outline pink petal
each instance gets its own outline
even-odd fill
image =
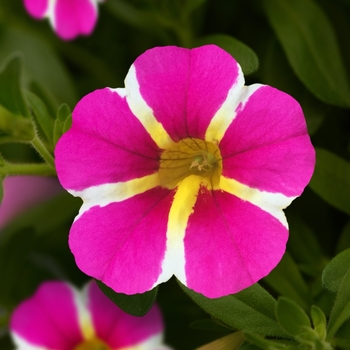
[[[176,47],[157,47],[147,51],[136,59],[134,63],[138,83],[140,87],[140,92],[147,105],[152,108],[155,117],[164,127],[174,141],[178,141],[183,138],[190,137],[203,139],[208,126],[213,116],[225,100],[231,87],[236,84],[238,91],[241,87],[238,83],[239,76],[242,74],[236,61],[225,51],[215,45],[209,45],[190,50]],[[126,82],[126,90],[128,90],[128,76]],[[130,97],[128,103],[132,103]]]
[[[90,35],[94,28],[97,20],[97,7],[91,0],[57,0],[56,5],[54,8],[54,27],[58,36],[65,40],[73,39],[79,35]]]
[[[172,196],[169,190],[157,188],[138,195],[119,203],[113,203],[103,207],[94,207],[82,214],[73,224],[69,238],[69,245],[75,257],[78,267],[85,273],[102,281],[117,292],[129,294],[142,293],[152,288],[161,272],[161,264],[166,250],[166,239],[167,219],[171,204]]]
[[[57,178],[33,176],[11,176],[4,179],[3,183],[4,189],[4,193],[2,201],[0,205],[0,227],[2,227],[13,218],[24,211],[45,200],[47,200],[54,196],[63,190],[58,181]]]
[[[48,8],[49,0],[24,0],[24,5],[28,13],[33,17],[39,19],[43,18]]]
[[[124,312],[103,294],[95,282],[91,282],[88,288],[88,307],[92,315],[93,323],[98,337],[103,340],[114,349],[118,349],[135,345],[163,331],[163,324],[161,314],[157,306],[155,304],[145,316],[141,317],[132,316]]]
[[[55,151],[56,167],[60,182],[67,189],[81,190],[88,187],[105,183],[123,182],[132,179],[139,178],[157,172],[159,150],[138,120],[134,117],[126,103],[125,98],[120,97],[117,93],[107,88],[102,90],[97,90],[87,95],[78,103],[73,112],[73,126],[59,141]]]
[[[304,116],[298,103],[290,96],[278,90],[268,86],[262,86],[252,94],[244,106],[238,106],[239,111],[219,145],[223,159],[223,175],[236,180],[251,187],[265,191],[282,193],[288,196],[299,196],[310,179],[314,169],[315,159],[315,153],[308,135]]]
[[[64,350],[71,350],[83,340],[78,321],[77,313],[74,301],[74,295],[70,286],[62,282],[46,282],[41,285],[33,296],[21,303],[15,310],[11,318],[10,327],[12,333],[19,336],[29,343],[46,348]]]
[[[201,191],[189,220],[184,241],[185,249],[187,287],[192,289],[210,298],[214,298],[238,292],[243,289],[248,287],[267,275],[277,264],[284,253],[289,231],[276,219],[259,208],[232,195],[221,191],[209,191],[203,187]]]

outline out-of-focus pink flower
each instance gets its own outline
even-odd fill
[[[90,349],[107,350],[169,350],[162,342],[163,324],[161,314],[158,308],[155,304],[148,313],[142,317],[131,316],[120,309],[102,293],[94,281],[89,282],[82,291],[78,291],[70,284],[59,281],[50,281],[42,284],[33,296],[24,301],[17,307],[12,315],[10,323],[10,329],[13,340],[18,349],[41,350],[45,349],[66,350],[86,350]]]
[[[3,184],[4,189],[3,198],[0,207],[0,228],[2,227],[17,215],[37,204],[54,196],[63,190],[57,179],[53,177],[27,176],[9,176],[4,179]]]
[[[24,0],[24,6],[30,15],[37,19],[48,18],[54,30],[59,37],[64,40],[70,40],[75,38],[80,35],[90,35],[92,32],[96,24],[98,15],[98,3],[106,0]]]

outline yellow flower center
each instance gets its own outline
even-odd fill
[[[170,189],[174,188],[185,178],[191,175],[195,175],[201,177],[202,183],[208,187],[208,189],[219,189],[219,182],[222,170],[222,161],[220,151],[217,144],[198,139],[186,138],[175,144],[171,147],[163,151],[160,158],[160,165],[159,172],[160,186]]]
[[[75,347],[73,350],[111,350],[111,348],[102,341],[99,339],[94,338],[92,339],[86,340]]]

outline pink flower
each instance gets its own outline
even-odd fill
[[[0,227],[4,226],[17,215],[39,203],[49,199],[63,190],[56,178],[33,176],[9,176],[4,179],[3,183],[4,191],[3,198],[0,205]]]
[[[73,111],[73,126],[59,141],[56,150],[56,165],[61,184],[74,195],[82,197],[84,204],[70,231],[69,243],[79,268],[87,274],[101,280],[116,291],[129,294],[146,292],[174,275],[186,286],[211,298],[235,293],[253,284],[266,275],[277,265],[284,253],[288,235],[288,226],[283,210],[301,193],[311,177],[315,162],[315,154],[308,135],[304,117],[299,104],[290,96],[272,87],[258,84],[244,87],[244,78],[239,65],[229,54],[216,46],[210,45],[190,50],[176,47],[160,47],[149,50],[136,59],[128,72],[123,89],[104,89],[95,91],[83,98]]]
[[[101,292],[95,282],[91,282],[80,292],[69,284],[59,281],[50,281],[42,284],[33,296],[24,301],[17,307],[12,315],[10,323],[10,329],[13,340],[18,349],[39,350],[45,349],[68,350],[98,349],[103,350],[129,350],[133,349],[146,350],[168,350],[169,348],[162,344],[162,337],[163,325],[160,311],[155,304],[148,313],[142,317],[131,316],[120,309]]]
[[[80,35],[90,35],[95,27],[98,15],[98,3],[105,0],[24,0],[24,5],[29,14],[36,19],[49,18],[51,24],[54,30],[59,37],[64,40],[70,40],[75,38]]]

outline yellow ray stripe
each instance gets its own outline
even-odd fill
[[[130,108],[133,113],[139,120],[152,138],[159,148],[166,149],[174,143],[166,131],[161,123],[157,121],[153,113],[153,110],[148,106],[146,102],[141,95],[140,91],[140,87],[136,75],[136,70],[134,65],[132,65],[126,77],[125,81],[126,91],[126,97]]]
[[[166,281],[174,274],[182,283],[186,283],[185,270],[184,271],[185,261],[185,255],[183,242],[188,221],[190,216],[193,212],[197,197],[200,188],[201,180],[200,176],[191,175],[182,180],[178,187],[177,191],[174,196],[173,202],[169,213],[167,231],[166,254],[162,266],[162,272],[155,285]],[[174,266],[174,261],[177,264]]]
[[[231,179],[221,176],[220,181],[220,189],[237,197],[252,204],[257,206],[277,219],[286,227],[288,227],[287,221],[284,212],[281,210],[285,208],[297,197],[288,197],[280,193],[272,193],[252,188],[237,181],[233,179]]]
[[[243,74],[239,79],[239,80],[229,91],[226,99],[220,108],[216,113],[212,119],[210,123],[206,132],[205,139],[207,141],[216,142],[220,142],[224,136],[228,128],[237,115],[237,111],[243,107],[250,97],[257,89],[262,86],[259,84],[255,84],[248,86],[243,86],[244,82]],[[237,107],[241,104],[240,108]]]
[[[74,302],[77,312],[78,320],[83,337],[86,340],[92,339],[96,336],[91,316],[87,308],[87,284],[82,291],[79,291],[72,287],[71,287],[74,297]]]
[[[79,215],[76,219],[83,213],[94,206],[98,206],[102,207],[114,202],[120,202],[139,194],[143,193],[155,187],[159,186],[159,177],[158,173],[153,173],[155,174],[148,175],[141,178],[134,179],[124,182],[112,183],[93,186],[80,191],[69,190],[69,192],[74,196],[81,197],[84,202],[80,210]]]

